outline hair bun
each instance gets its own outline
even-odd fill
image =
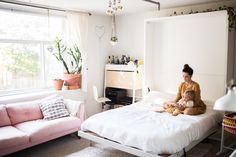
[[[184,69],[189,68],[189,66],[190,65],[186,64],[184,65]]]
[[[193,73],[193,69],[187,64],[185,64],[183,69],[182,72],[185,72],[188,73],[191,77]]]

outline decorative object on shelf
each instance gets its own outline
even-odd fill
[[[61,90],[64,82],[64,80],[60,79],[54,79],[53,82],[54,82],[54,86],[55,90]]]
[[[117,44],[118,40],[116,30],[116,28],[115,15],[113,15],[112,18],[112,26],[111,37],[110,42],[113,46]]]
[[[113,16],[117,11],[121,11],[123,8],[123,6],[121,4],[121,0],[109,0],[108,3],[108,8],[106,12],[107,15]]]
[[[192,14],[205,12],[209,12],[222,10],[226,10],[228,12],[229,18],[228,17],[229,23],[229,31],[233,30],[231,29],[236,29],[236,16],[234,7],[230,7],[223,5],[225,6],[221,6],[217,9],[208,9],[201,11],[195,11],[191,10],[190,12],[184,14]],[[179,14],[178,15],[176,11],[174,11],[173,14],[169,15],[172,16],[183,15],[184,13],[182,12]]]
[[[112,58],[111,64],[115,64],[115,59],[113,55]]]
[[[76,89],[80,88],[82,64],[82,60],[81,53],[77,45],[73,45],[75,46],[72,48],[67,48],[63,42],[62,43],[62,39],[60,39],[56,38],[55,43],[56,47],[56,51],[53,51],[53,55],[55,56],[58,61],[62,62],[66,72],[65,71],[64,76],[66,79],[67,84],[68,82],[69,89]]]
[[[143,65],[143,60],[139,59],[141,60],[138,60],[138,65]]]
[[[111,56],[108,56],[108,59],[107,64],[111,64],[112,63]]]
[[[142,65],[143,63],[143,61],[141,60],[136,59],[132,58],[131,60],[130,56],[126,55],[122,55],[121,57],[112,55],[112,57],[110,56],[108,56],[108,59],[107,64],[113,64],[128,65],[137,65],[135,66]]]

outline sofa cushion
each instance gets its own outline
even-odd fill
[[[10,120],[13,126],[14,125],[23,122],[32,120],[41,119],[43,118],[41,111],[39,107],[39,103],[41,102],[41,99],[37,99],[39,100],[16,103],[8,104],[6,106],[8,115],[9,115]]]
[[[64,132],[76,129],[77,130],[79,130],[81,123],[80,119],[75,117],[66,117],[57,119],[53,120],[49,120],[51,121],[41,119],[39,120],[30,121],[22,123],[15,125],[15,127],[22,131],[26,132],[30,137],[30,141],[33,142],[41,140]]]
[[[47,100],[46,100],[40,103],[39,105],[43,115],[43,118],[46,120],[51,120],[63,117],[69,116],[69,112],[67,110],[64,102],[63,97],[58,97],[53,99]]]
[[[29,143],[29,136],[25,133],[19,130],[14,127],[10,126],[6,126],[4,127],[0,127],[0,151],[1,149],[10,148],[14,146],[17,146]]]
[[[0,105],[0,127],[11,125],[11,122],[7,113],[6,108],[4,105]]]

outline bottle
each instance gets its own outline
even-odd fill
[[[111,64],[111,56],[108,56],[108,59],[107,64]]]
[[[115,64],[115,59],[113,55],[112,57],[111,64]]]

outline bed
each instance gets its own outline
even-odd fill
[[[152,108],[158,106],[162,106],[164,102],[173,100],[173,95],[165,93],[157,92],[153,91],[148,94],[145,99],[137,103],[124,107],[111,110],[97,114],[87,119],[81,126],[82,131],[78,135],[96,142],[111,145],[111,143],[118,144],[116,148],[138,156],[157,156],[163,154],[181,155],[200,141],[215,131],[222,119],[222,114],[213,110],[209,102],[206,114],[195,116],[184,115],[172,116],[171,114],[164,112],[161,113],[153,111]],[[122,146],[129,150],[123,150],[118,146]]]

